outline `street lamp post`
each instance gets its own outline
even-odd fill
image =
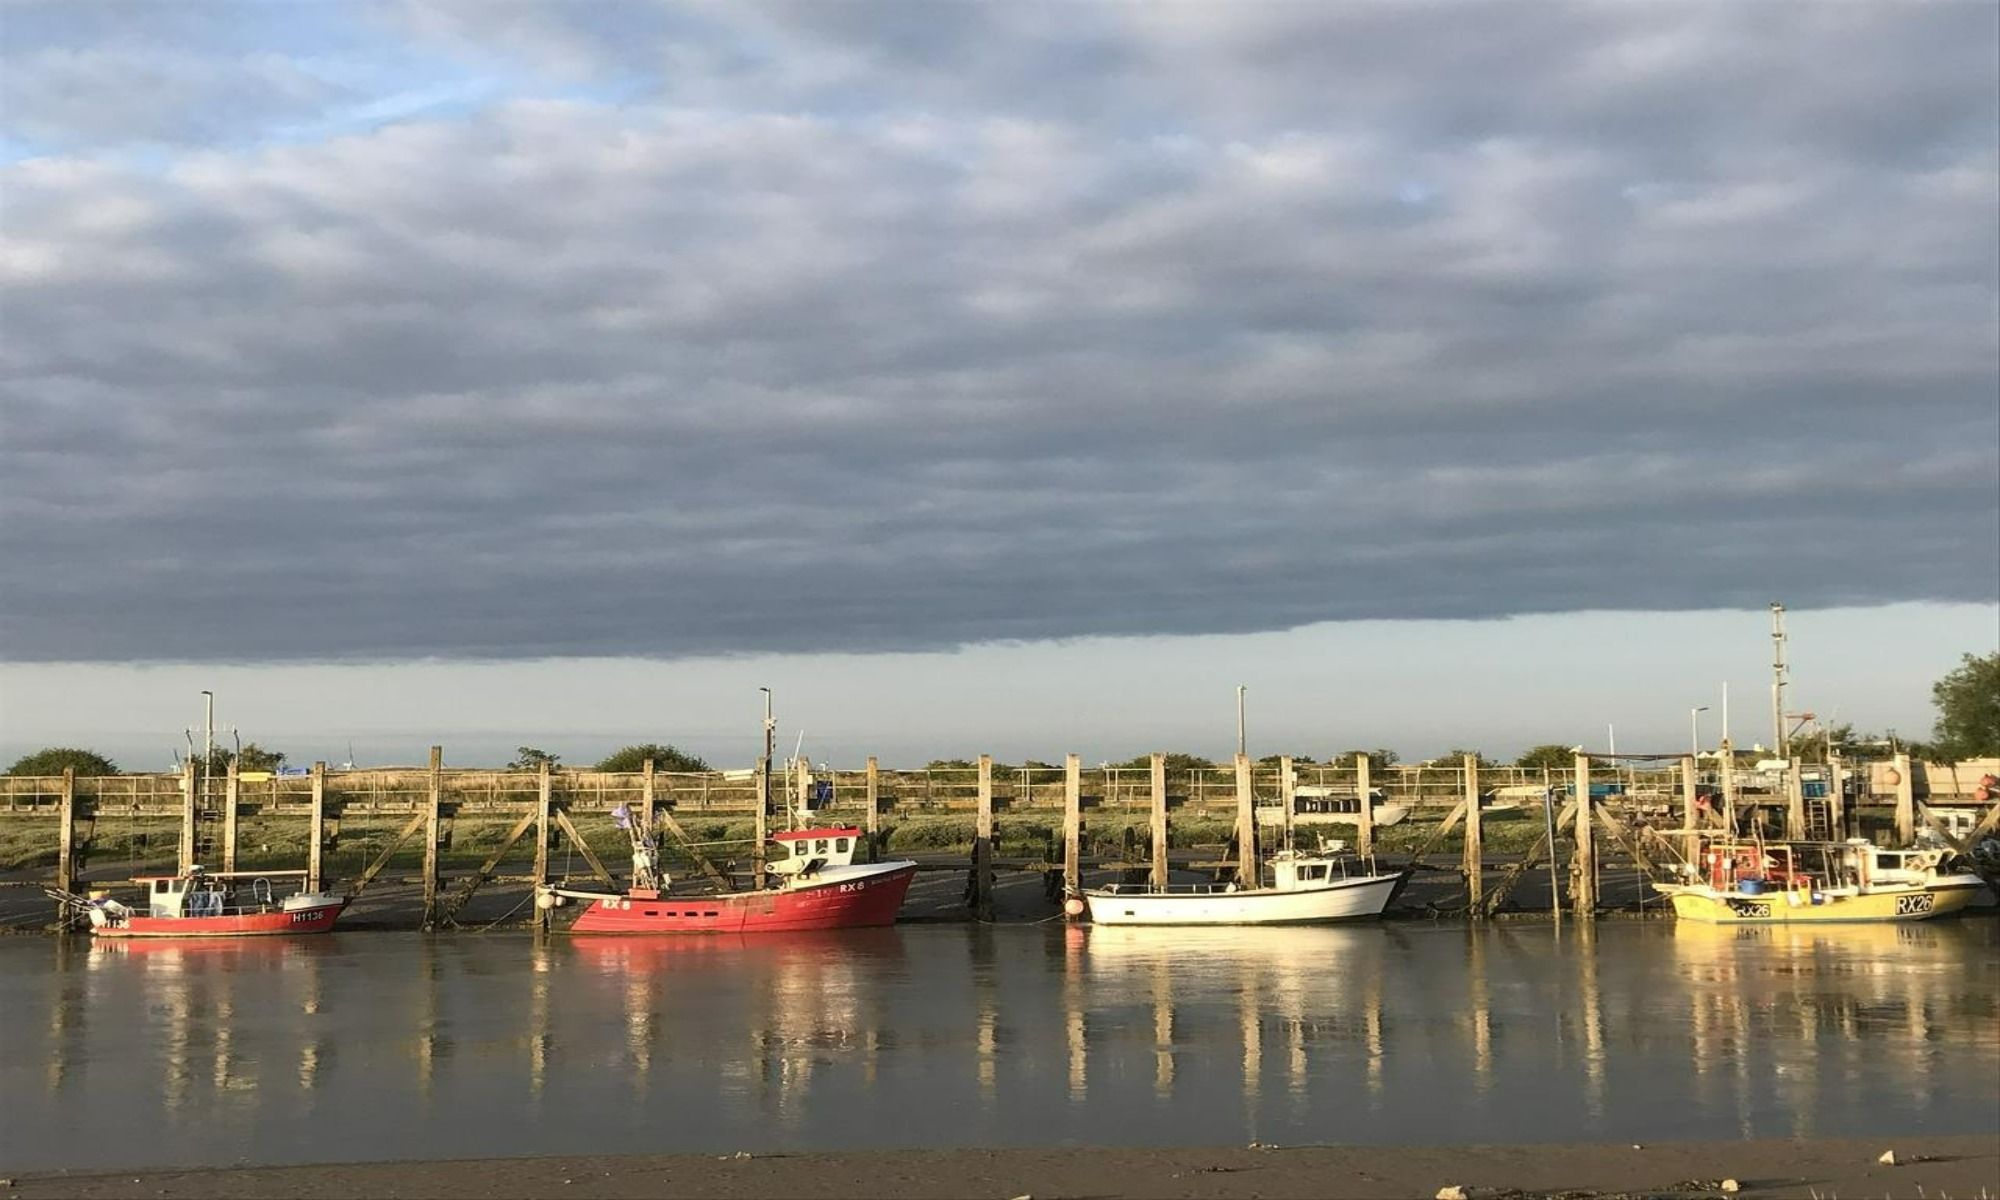
[[[1246,754],[1244,707],[1245,685],[1237,685],[1237,740],[1236,753],[1240,757]]]
[[[1698,706],[1690,708],[1691,745],[1691,755],[1699,755],[1698,714],[1709,710],[1709,706]]]

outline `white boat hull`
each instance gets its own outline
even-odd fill
[[[1141,890],[1093,889],[1083,892],[1091,921],[1098,925],[1144,925],[1167,926],[1308,924],[1380,916],[1395,892],[1403,876],[1394,874],[1335,879],[1329,886],[1301,890],[1253,889],[1226,891],[1157,892]]]

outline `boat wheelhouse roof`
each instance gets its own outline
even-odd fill
[[[770,840],[780,842],[846,837],[859,837],[862,831],[859,827],[831,827],[825,828],[782,831],[770,834]]]
[[[277,876],[307,876],[309,872],[304,870],[218,871],[209,871],[198,866],[184,873],[160,875],[136,875],[132,877],[134,883],[195,878],[229,879],[238,878],[267,878]]]

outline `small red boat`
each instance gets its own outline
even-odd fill
[[[667,890],[671,881],[656,870],[656,848],[651,831],[642,829],[622,806],[613,816],[630,833],[633,844],[633,886],[619,895],[552,887],[543,889],[537,902],[548,908],[575,899],[588,905],[568,929],[573,934],[728,934],[833,930],[892,925],[918,868],[916,862],[853,863],[853,857],[861,842],[861,829],[843,826],[779,832],[770,839],[790,853],[766,868],[778,881],[760,890],[674,895]]]
[[[324,933],[330,931],[348,903],[347,896],[299,891],[286,894],[274,889],[273,879],[295,878],[303,885],[305,871],[209,872],[196,865],[181,875],[135,877],[148,896],[145,912],[111,898],[105,891],[93,891],[87,898],[59,897],[84,912],[96,937],[113,939],[239,937]]]

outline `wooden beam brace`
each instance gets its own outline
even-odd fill
[[[1466,812],[1466,803],[1462,799],[1431,833],[1410,858],[1408,865],[1413,867],[1421,864],[1430,852],[1464,819]]]
[[[426,826],[430,814],[421,810],[416,813],[391,842],[354,882],[347,893],[349,900],[358,897],[362,892],[386,866],[390,859],[409,839]]]
[[[483,884],[491,879],[503,857],[536,822],[539,814],[531,808],[517,822],[490,856],[483,862],[474,875],[467,879],[450,898],[445,907],[443,920],[455,923],[456,915]]]
[[[724,892],[735,891],[733,881],[723,872],[699,849],[671,813],[665,810],[658,810],[655,818],[658,824],[666,829],[695,863],[701,872]]]
[[[1922,802],[1916,802],[1915,807],[1917,815],[1957,854],[1964,855],[1969,853],[1968,844],[1963,844],[1943,825],[1932,811],[1929,805]]]
[[[566,811],[559,808],[552,813],[555,821],[586,861],[598,878],[607,885],[616,887],[616,882],[587,842],[581,835],[571,821]]]

